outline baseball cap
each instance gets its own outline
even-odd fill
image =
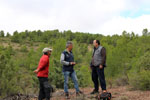
[[[52,50],[51,48],[46,48],[48,47],[44,48],[42,52],[45,53],[49,51],[53,51]]]

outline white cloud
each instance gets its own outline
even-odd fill
[[[43,0],[20,0],[22,1],[14,0],[7,0],[3,1],[0,1],[0,14],[1,12],[0,21],[0,30],[8,31],[12,33],[12,32],[16,30],[20,31],[29,30],[45,30],[58,29],[62,31],[65,30],[79,31],[84,32],[97,33],[106,34],[104,35],[113,34],[117,34],[115,33],[121,34],[122,30],[133,31],[139,33],[141,32],[143,27],[145,28],[149,26],[148,18],[146,22],[145,20],[145,16],[143,16],[136,18],[127,18],[120,16],[120,13],[127,10],[136,11],[138,11],[134,8],[137,8],[142,4],[140,0],[137,0],[136,3],[131,0]],[[138,24],[138,26],[136,28],[134,24]],[[144,0],[144,2],[148,3],[148,1]],[[137,22],[138,19],[138,23]]]
[[[150,22],[149,17],[150,19],[150,15],[142,15],[142,16],[135,18],[129,18],[129,17],[127,18],[119,16],[120,17],[116,17],[109,21],[104,24],[102,28],[101,26],[101,30],[104,34],[105,32],[105,35],[114,34],[123,34],[121,33],[125,30],[128,32],[134,32],[136,34],[142,35],[142,30],[146,28],[150,30]]]

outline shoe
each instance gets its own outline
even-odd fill
[[[102,93],[108,92],[107,91],[107,90],[103,90]]]
[[[82,94],[84,93],[82,91],[80,91],[76,92],[76,94],[78,97],[81,93]]]
[[[94,89],[90,94],[94,94],[99,93],[99,91]]]
[[[65,94],[66,99],[70,99],[69,94],[67,91]]]

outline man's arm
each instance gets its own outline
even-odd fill
[[[34,72],[37,73],[47,65],[49,59],[40,59],[40,61],[38,67]]]
[[[38,69],[40,69],[40,70],[44,68],[48,63],[48,60],[50,59],[41,59],[40,63],[39,64]]]
[[[94,66],[93,65],[92,62],[95,50],[94,52],[94,50],[93,48],[92,54],[92,58],[90,62],[90,67]]]
[[[60,60],[61,64],[66,65],[66,66],[70,65],[70,62],[65,61],[65,56],[62,52]]]
[[[105,65],[106,59],[106,49],[103,47],[101,51],[102,59],[102,63],[99,65],[103,65],[101,66]]]

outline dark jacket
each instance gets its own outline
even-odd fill
[[[74,62],[74,57],[72,52],[69,52],[66,50],[62,52],[60,61],[63,66],[63,71],[68,71],[73,72],[74,71],[73,67],[74,66],[70,64],[70,62]]]

